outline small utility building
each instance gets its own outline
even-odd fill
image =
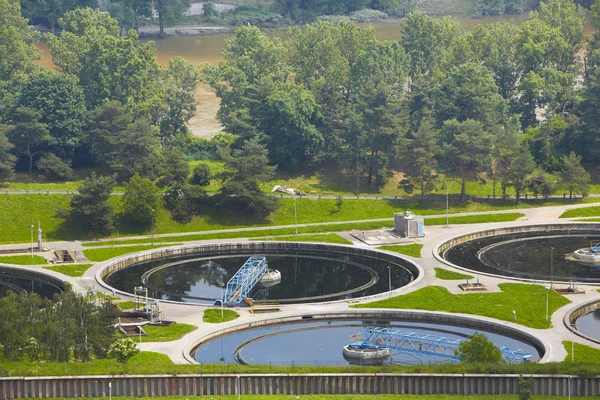
[[[404,237],[409,238],[415,238],[424,236],[424,218],[416,216],[408,211],[400,213],[394,213],[394,231]]]

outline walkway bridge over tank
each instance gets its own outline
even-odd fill
[[[428,356],[445,359],[453,361],[460,361],[459,357],[456,353],[460,344],[467,339],[454,339],[438,336],[423,334],[396,329],[377,327],[367,327],[364,341],[351,343],[352,347],[369,349],[388,348],[393,352],[397,352],[421,356]],[[498,346],[505,362],[512,364],[524,363],[533,355],[530,353],[526,353],[520,349],[513,349],[502,346]]]
[[[259,257],[251,256],[227,283],[226,289],[223,300],[224,304],[232,305],[241,303],[247,297],[254,287],[268,270],[268,266],[266,257]]]

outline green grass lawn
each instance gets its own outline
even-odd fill
[[[435,270],[435,277],[442,280],[460,280],[473,279],[474,277],[470,275],[456,272],[449,270],[441,268],[434,268]]]
[[[336,234],[315,234],[317,235],[285,236],[272,236],[254,239],[252,240],[263,241],[279,241],[302,242],[312,242],[329,243],[350,245],[354,244],[352,242]]]
[[[591,207],[585,207],[567,210],[562,215],[561,213],[560,218],[588,217],[600,217],[600,206],[593,206]]]
[[[422,205],[416,201],[400,200],[363,200],[347,199],[339,212],[334,199],[313,200],[305,198],[297,199],[297,207],[298,223],[340,222],[354,220],[367,220],[390,218],[390,222],[366,221],[367,227],[349,223],[347,228],[337,225],[326,230],[321,227],[302,228],[303,233],[331,232],[354,229],[364,230],[390,226],[393,213],[410,210],[416,214],[425,216],[445,213],[445,199],[443,196]],[[82,239],[90,238],[89,232],[62,219],[55,216],[58,209],[68,209],[71,195],[0,195],[0,243],[29,242],[31,232],[28,226],[35,221],[40,221],[47,241]],[[292,198],[279,199],[280,207],[271,215],[263,220],[252,219],[246,215],[237,215],[233,213],[224,213],[208,207],[205,215],[193,218],[191,222],[184,224],[172,220],[170,212],[162,207],[157,210],[155,229],[156,234],[229,229],[243,227],[258,227],[288,225],[294,225],[294,202]],[[459,205],[456,198],[452,198],[449,213],[485,211],[556,205],[565,204],[563,200],[553,199],[549,201],[537,200],[522,201],[518,206],[511,202],[502,202],[474,201]],[[131,225],[117,219],[116,223],[118,230],[115,235],[134,235],[149,234],[151,230],[150,226]],[[109,201],[119,213],[121,196],[112,196]],[[599,201],[589,198],[577,202]],[[280,234],[293,234],[295,230],[289,230]],[[264,233],[255,237],[265,237]],[[149,242],[148,238],[142,242]],[[496,218],[508,218],[500,216]]]
[[[205,309],[203,317],[203,322],[212,323],[218,323],[230,321],[235,319],[239,317],[239,315],[236,311],[227,309],[215,308]],[[223,317],[221,317],[221,313],[223,313]]]
[[[81,264],[75,263],[73,264],[64,264],[53,266],[43,267],[46,269],[52,270],[72,277],[81,277],[85,272],[89,268],[94,264]]]
[[[395,252],[410,256],[416,258],[421,258],[421,250],[423,246],[422,244],[409,244],[407,245],[397,245],[379,246],[378,249],[386,250]]]
[[[473,224],[480,223],[503,222],[507,222],[514,221],[524,216],[522,213],[502,213],[498,214],[487,214],[464,216],[456,216],[448,218],[448,224]],[[424,223],[429,226],[434,225],[442,225],[446,224],[446,217],[438,217],[436,218],[425,218]]]
[[[575,351],[575,356],[574,358],[576,363],[600,363],[600,349],[595,348],[584,345],[583,344],[575,343],[574,349]],[[562,341],[563,344],[568,354],[564,361],[569,363],[572,362],[572,341]]]
[[[192,325],[179,323],[175,323],[168,326],[145,325],[143,328],[147,335],[148,336],[142,336],[142,342],[164,342],[177,340],[181,338],[185,335],[197,329],[197,327]]]
[[[0,263],[12,264],[23,265],[34,265],[47,264],[46,258],[36,255],[33,256],[29,255],[13,255],[11,256],[0,256]]]
[[[542,329],[550,327],[550,322],[545,321],[546,291],[544,286],[512,283],[504,283],[499,285],[503,292],[493,293],[451,294],[446,288],[435,286],[430,286],[408,294],[374,302],[353,306],[357,308],[387,308],[416,309],[471,314],[490,317],[502,320],[513,321],[512,310],[516,311],[517,318],[516,322],[525,326]],[[550,290],[549,295],[549,305],[550,315],[559,308],[571,302],[568,299]]]
[[[130,253],[153,249],[156,248],[167,247],[169,246],[160,246],[143,245],[139,246],[112,247],[108,248],[96,248],[84,250],[84,254],[89,260],[94,262],[103,261],[122,255]],[[182,243],[176,243],[172,245],[178,245]]]

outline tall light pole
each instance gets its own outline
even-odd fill
[[[240,376],[238,375],[236,376],[237,388],[238,396],[238,400],[240,400],[241,394]]]
[[[572,334],[572,338],[571,343],[572,341],[572,363],[574,363],[574,329],[573,326],[571,330]]]

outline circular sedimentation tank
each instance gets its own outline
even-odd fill
[[[600,239],[600,231],[598,227],[575,225],[569,228],[568,223],[554,226],[519,227],[477,232],[457,237],[442,244],[438,249],[438,257],[453,265],[473,272],[525,279],[551,281],[600,283],[600,268],[590,263],[582,262],[574,257],[574,253],[582,248],[589,247],[590,243]]]
[[[46,298],[51,298],[56,294],[61,292],[64,288],[62,281],[51,276],[35,271],[28,271],[18,268],[4,267],[0,267],[0,297],[5,295],[10,291],[17,293],[24,291],[29,294],[34,293]]]
[[[222,285],[232,277],[250,256],[265,256],[270,270],[263,278],[263,282],[256,285],[249,297],[255,300],[277,301],[282,304],[335,301],[375,295],[389,291],[390,280],[392,289],[400,288],[416,279],[419,274],[419,266],[401,257],[378,252],[342,246],[290,243],[246,243],[237,245],[220,246],[214,245],[197,246],[182,254],[174,251],[162,256],[141,257],[125,265],[107,266],[101,277],[104,282],[119,291],[131,292],[133,287],[141,285],[148,287],[152,297],[165,300],[204,304],[212,304],[222,296]],[[391,272],[388,276],[388,265]]]
[[[473,325],[462,320],[455,323],[439,320],[433,314],[423,314],[419,317],[411,318],[375,318],[371,315],[357,313],[352,317],[337,318],[326,315],[316,320],[303,318],[285,322],[278,321],[258,327],[242,328],[205,341],[191,349],[190,353],[196,363],[230,363],[284,365],[342,365],[423,364],[452,362],[450,360],[424,355],[408,354],[385,348],[370,350],[360,349],[350,345],[358,341],[369,326],[375,326],[398,329],[424,335],[431,335],[454,339],[465,339],[476,331],[483,333],[497,345],[518,349],[532,354],[531,362],[539,360],[544,355],[544,348],[527,334],[519,335],[516,330],[505,330],[491,323],[484,328],[477,320],[469,320]]]

